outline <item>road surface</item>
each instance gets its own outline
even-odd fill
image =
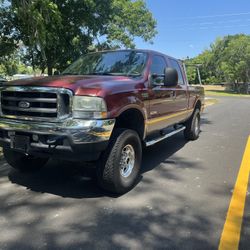
[[[81,164],[51,160],[42,170],[35,174],[24,175],[10,168],[2,157],[0,161],[0,249],[130,249],[217,249],[219,244],[229,205],[248,137],[250,133],[250,99],[244,98],[226,98],[220,98],[217,104],[207,107],[202,117],[202,132],[198,141],[186,143],[181,133],[150,148],[144,149],[143,158],[141,180],[131,192],[119,197],[111,196],[98,188],[93,180],[88,178]],[[247,195],[240,245],[240,249],[249,249],[250,229],[250,196]]]

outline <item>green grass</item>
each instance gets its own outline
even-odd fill
[[[239,97],[250,97],[250,95],[244,94],[231,93],[231,92],[220,90],[206,90],[205,93],[206,96],[224,96]]]

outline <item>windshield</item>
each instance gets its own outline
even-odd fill
[[[143,52],[133,51],[113,51],[111,52],[100,52],[88,54],[80,58],[63,71],[62,74],[67,75],[116,75],[135,76],[139,76],[142,74],[146,64],[147,54]]]

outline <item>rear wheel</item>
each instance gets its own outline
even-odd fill
[[[198,139],[200,132],[200,110],[196,108],[194,112],[188,121],[184,124],[186,127],[186,129],[184,131],[184,135],[187,140],[194,140]]]
[[[98,162],[97,167],[97,177],[99,185],[104,189],[110,191],[114,193],[122,194],[127,192],[134,186],[139,175],[140,169],[142,152],[142,148],[140,139],[138,135],[135,131],[127,129],[116,129],[113,134],[110,140],[110,143],[107,149],[102,155]]]
[[[8,164],[21,172],[33,172],[38,170],[46,164],[49,158],[45,158],[37,157],[31,155],[27,155],[23,153],[17,152],[13,150],[4,148],[3,151],[4,156]]]

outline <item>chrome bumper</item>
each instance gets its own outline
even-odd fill
[[[73,144],[83,144],[103,142],[109,140],[115,124],[115,119],[101,120],[92,120],[68,119],[63,122],[57,123],[43,122],[25,121],[0,118],[0,130],[18,132],[23,132],[32,134],[43,135],[52,135],[65,137]]]

